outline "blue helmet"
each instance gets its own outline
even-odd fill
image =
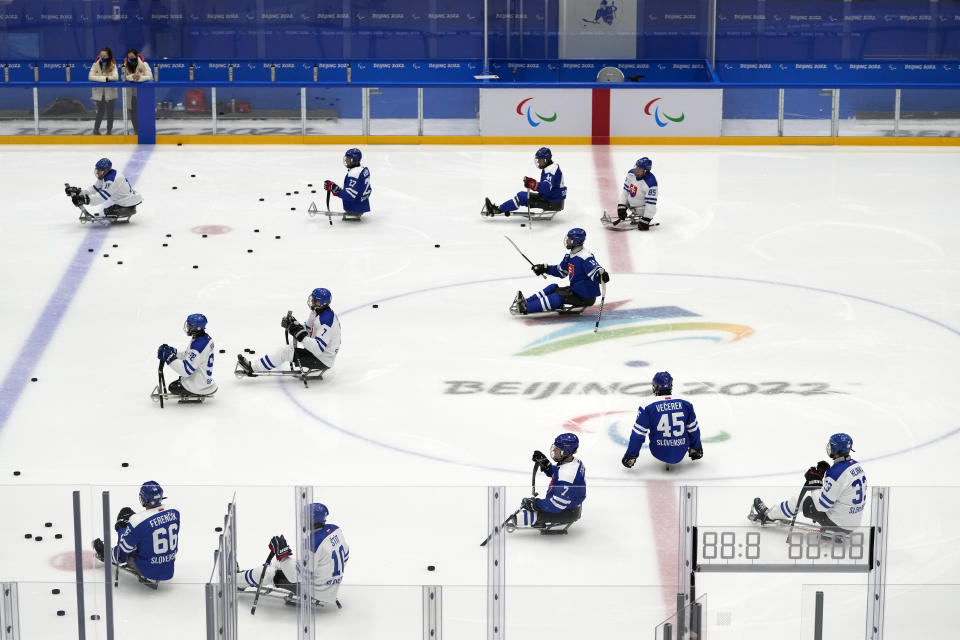
[[[310,510],[313,526],[315,527],[324,525],[329,514],[328,508],[323,503],[312,503],[310,506]]]
[[[852,450],[852,439],[847,433],[837,433],[830,436],[826,449],[827,453],[831,457],[847,456]]]
[[[330,291],[324,288],[317,288],[313,290],[308,298],[308,307],[312,310],[319,311],[329,306],[332,300],[332,295]]]
[[[579,444],[579,440],[576,434],[572,433],[562,433],[555,438],[553,445],[559,455],[553,457],[558,461],[572,455],[578,450]]]
[[[107,158],[102,158],[97,161],[95,166],[95,170],[100,171],[110,171],[112,168],[112,162]]]
[[[362,155],[361,151],[357,148],[350,148],[345,153],[345,165],[349,168],[355,167],[360,165]]]
[[[186,334],[191,336],[200,334],[204,332],[207,324],[207,319],[205,315],[199,313],[195,313],[189,315],[185,321],[184,326],[184,331]]]
[[[645,170],[646,172],[650,172],[652,168],[652,161],[646,157],[642,157],[636,161],[636,167]]]
[[[552,160],[552,153],[550,149],[546,147],[541,147],[536,151],[535,155],[535,159],[546,159],[548,162]]]
[[[584,244],[586,237],[586,231],[581,228],[571,228],[566,235],[566,239],[569,239],[569,244],[565,239],[565,244],[568,249],[572,248],[576,246],[580,246]]]
[[[652,386],[654,395],[656,395],[662,391],[668,392],[672,390],[673,380],[671,373],[664,371],[655,374],[652,380]]]
[[[159,505],[164,498],[162,488],[156,481],[147,481],[141,486],[139,494],[141,505],[145,507],[150,507]]]

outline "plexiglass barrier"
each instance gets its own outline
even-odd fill
[[[708,637],[707,624],[708,613],[707,606],[707,595],[697,598],[694,602],[678,607],[677,612],[659,624],[655,628],[655,640],[702,640]]]

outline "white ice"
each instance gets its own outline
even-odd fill
[[[669,615],[677,584],[677,485],[701,485],[700,524],[740,526],[755,494],[769,501],[796,494],[805,468],[819,460],[831,432],[850,432],[871,486],[892,485],[887,632],[895,637],[953,638],[956,630],[943,611],[960,596],[956,478],[949,469],[960,454],[957,384],[960,347],[960,237],[953,180],[960,174],[960,152],[940,148],[554,147],[570,193],[566,209],[553,220],[520,227],[520,218],[484,219],[478,214],[485,195],[500,203],[522,188],[521,177],[536,174],[531,147],[364,146],[373,185],[373,212],[357,224],[306,215],[311,200],[324,210],[322,181],[343,179],[342,147],[2,147],[4,210],[0,257],[3,388],[0,409],[12,409],[0,428],[0,581],[19,581],[23,640],[76,635],[70,491],[82,491],[85,548],[101,532],[100,491],[110,490],[113,511],[135,501],[140,482],[156,479],[184,517],[175,581],[151,593],[122,576],[116,599],[118,637],[203,637],[203,592],[226,503],[237,494],[241,565],[261,563],[271,534],[294,534],[294,484],[311,484],[353,547],[338,611],[319,614],[320,638],[421,637],[420,584],[444,585],[444,629],[450,638],[480,637],[485,632],[487,485],[507,485],[509,506],[530,493],[530,451],[547,449],[557,432],[578,429],[589,485],[583,518],[564,538],[512,533],[507,542],[507,631],[512,637],[643,637]],[[830,634],[863,634],[864,576],[699,574],[696,592],[707,595],[710,638],[810,637],[814,585],[826,584]],[[502,236],[509,235],[534,262],[559,262],[566,230],[585,227],[588,246],[612,273],[599,333],[594,336],[595,309],[575,319],[510,317],[507,309],[518,288],[528,295],[545,285]],[[309,291],[329,287],[344,332],[335,368],[308,389],[293,379],[234,379],[235,356],[248,347],[263,355],[283,343],[279,320],[288,309],[304,319]],[[619,464],[637,407],[649,397],[649,378],[660,369],[673,373],[679,394],[695,403],[705,441],[705,458],[665,470],[644,450],[634,470]],[[204,312],[218,350],[215,372],[220,392],[203,406],[150,403],[160,342],[184,346],[183,319]],[[78,223],[62,183],[89,185],[96,160],[107,154],[121,170],[145,160],[135,184],[146,200],[131,223],[100,231]],[[598,217],[614,208],[621,177],[640,155],[651,156],[660,185],[659,226],[647,233],[604,231]],[[252,617],[241,600],[241,637],[296,634],[296,611],[269,601]],[[89,562],[86,612],[103,614],[100,565]],[[86,620],[88,637],[104,637],[103,623]]]

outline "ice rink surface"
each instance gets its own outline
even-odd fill
[[[310,484],[352,546],[338,611],[318,614],[323,637],[421,637],[420,584],[444,585],[444,629],[452,639],[485,634],[487,485],[507,485],[509,506],[530,492],[530,454],[564,430],[578,431],[589,484],[583,519],[564,538],[512,533],[507,542],[507,627],[510,636],[643,637],[668,616],[677,585],[677,485],[700,485],[700,524],[740,526],[755,494],[771,502],[796,494],[805,468],[821,459],[830,433],[849,432],[871,486],[892,486],[887,624],[931,638],[954,638],[955,628],[936,612],[957,598],[960,565],[956,478],[948,469],[960,454],[957,386],[960,345],[960,238],[953,179],[960,174],[960,152],[938,148],[554,147],[568,190],[567,208],[552,221],[522,225],[520,218],[481,218],[483,196],[502,203],[522,188],[522,176],[538,176],[531,147],[376,146],[362,149],[373,178],[372,212],[356,223],[306,214],[312,201],[324,211],[323,179],[343,179],[342,147],[0,148],[6,205],[0,255],[3,382],[0,391],[0,581],[20,581],[23,640],[76,635],[70,491],[82,490],[85,539],[100,535],[100,490],[110,489],[114,507],[135,503],[140,483],[156,479],[184,517],[175,581],[152,593],[122,577],[117,599],[118,637],[203,634],[203,592],[226,503],[237,493],[241,565],[257,566],[273,534],[294,531],[293,485]],[[709,638],[801,637],[811,628],[814,585],[832,583],[827,619],[846,634],[863,634],[864,576],[702,574],[696,588],[707,596]],[[304,320],[310,290],[330,288],[344,337],[335,367],[309,389],[294,379],[235,379],[236,354],[250,348],[260,356],[284,344],[279,321],[288,309]],[[565,232],[576,225],[587,230],[587,247],[612,274],[599,333],[593,334],[596,308],[578,317],[511,317],[507,309],[518,289],[529,295],[545,285],[503,237],[508,234],[534,262],[560,262]],[[665,470],[645,451],[630,471],[619,464],[638,406],[650,399],[649,379],[660,369],[673,373],[676,394],[695,403],[706,456]],[[159,343],[186,346],[182,321],[192,312],[205,313],[216,348],[217,396],[201,406],[151,403]],[[145,199],[132,223],[106,229],[79,224],[62,183],[88,186],[102,154],[129,176]],[[661,193],[656,227],[648,233],[605,231],[598,218],[615,207],[620,181],[641,154],[652,158]],[[252,618],[241,601],[241,637],[296,633],[296,611],[267,601]],[[88,585],[87,612],[96,612],[100,589]],[[102,623],[87,621],[88,637],[101,637]]]

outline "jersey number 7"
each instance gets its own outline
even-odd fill
[[[671,436],[678,437],[684,434],[685,428],[684,416],[683,412],[674,412],[669,414],[663,414],[660,419],[656,428],[662,433],[662,437],[667,438]]]

